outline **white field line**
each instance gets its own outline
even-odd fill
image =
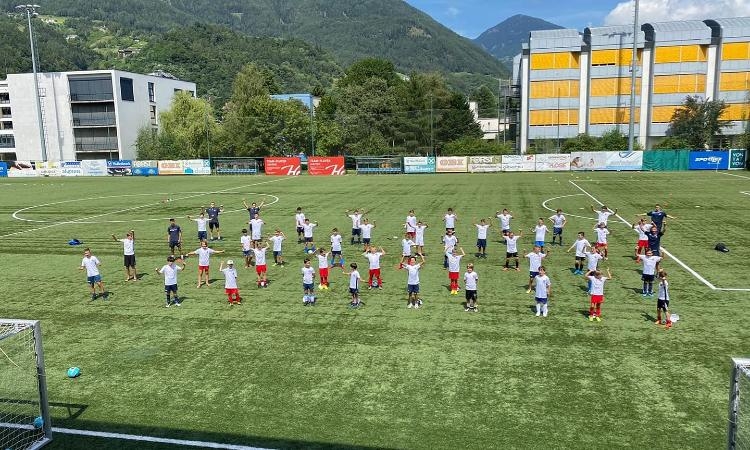
[[[548,206],[548,202],[551,202],[555,200],[577,196],[582,196],[586,194],[570,194],[568,195],[558,196],[546,200],[542,202],[542,207],[552,212],[556,212],[556,210]],[[576,215],[574,214],[564,213],[565,216],[574,217],[589,220],[597,220],[594,218]]]
[[[703,277],[672,254],[665,248],[661,247],[662,251],[671,259],[712,290],[730,291],[750,291],[750,288],[718,288]],[[573,181],[569,179],[569,182],[599,205],[604,205],[600,201]],[[627,226],[631,227],[630,223],[618,214],[614,215]]]
[[[204,448],[234,450],[271,450],[263,448],[203,441],[163,438],[148,436],[95,431],[64,428],[52,427],[52,432],[57,433],[84,436],[145,442]],[[0,423],[0,428],[8,428],[30,430],[35,428],[31,425],[27,425],[8,423]]]
[[[3,238],[28,233],[62,225],[76,223],[83,223],[88,220],[108,215],[121,213],[133,210],[159,205],[159,203],[151,203],[143,205],[95,215],[69,221],[59,222],[41,227],[0,235],[0,238]],[[175,199],[175,201],[188,199],[201,196],[223,193],[254,186],[285,180],[293,177],[286,177],[273,180],[266,181],[240,186],[221,190],[191,195]]]
[[[736,177],[750,180],[750,177],[741,175],[733,174],[729,173],[721,172],[723,175]]]

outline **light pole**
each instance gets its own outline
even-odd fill
[[[28,25],[32,63],[32,67],[34,79],[35,99],[38,119],[41,150],[41,156],[43,161],[47,161],[47,156],[46,139],[44,133],[44,126],[42,118],[41,105],[39,94],[39,85],[36,60],[36,56],[31,19],[33,14],[34,18],[38,15],[36,11],[41,6],[33,4],[17,5],[16,9],[26,13]]]
[[[634,151],[635,106],[636,88],[637,60],[638,39],[639,33],[638,21],[639,15],[639,0],[635,0],[634,24],[633,29],[633,41],[631,65],[631,81],[630,104],[629,130],[628,135],[628,151]]]

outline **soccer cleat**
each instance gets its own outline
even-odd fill
[[[92,301],[96,300],[97,296],[96,294],[91,294],[91,301]]]
[[[321,291],[322,290],[324,289],[324,285],[323,284],[319,284],[318,287]]]
[[[506,271],[510,270],[509,269],[508,267],[505,267],[501,270]]]
[[[411,303],[409,303],[407,306],[408,309],[411,309],[415,306]]]
[[[478,311],[478,306],[474,306],[472,309],[473,312],[477,313]]]
[[[595,316],[595,320],[598,322],[602,322],[600,321],[602,320],[600,316]]]
[[[467,306],[466,308],[465,306],[465,310],[464,308],[465,312],[471,311],[470,310],[471,308]]]
[[[450,295],[455,295],[457,294],[456,290],[451,290],[450,293]]]
[[[109,293],[107,292],[105,292],[101,294],[102,297],[105,301],[108,300],[109,296]]]
[[[653,323],[657,325],[662,325],[662,322],[660,318],[659,320],[657,320]]]
[[[590,315],[588,320],[590,321],[588,322],[593,322],[594,320],[594,316],[592,315]]]
[[[528,294],[532,293],[531,292],[531,289],[527,289],[526,292]]]
[[[667,321],[665,327],[666,329],[670,329],[672,327],[672,323],[671,321]]]
[[[547,313],[543,313],[542,316],[543,317],[547,317],[548,314]]]
[[[536,312],[535,315],[536,317],[540,317],[541,313],[540,312]]]
[[[642,297],[647,297],[648,295],[648,294],[644,292],[643,294],[642,292]]]

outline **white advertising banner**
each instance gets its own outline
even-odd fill
[[[81,161],[60,161],[61,173],[62,176],[82,176],[83,174],[81,167]]]
[[[84,176],[108,176],[107,165],[107,161],[103,159],[101,160],[84,160],[80,161],[82,174]]]
[[[8,168],[7,177],[35,177],[39,175],[36,170],[34,164],[30,161],[8,161]]]
[[[469,156],[468,168],[469,172],[475,173],[484,172],[498,172],[502,171],[502,157],[498,155],[493,156]]]
[[[437,163],[436,171],[439,173],[466,173],[468,170],[468,158],[464,156],[459,156],[455,157],[437,157],[436,165]]]
[[[613,151],[611,152],[606,152],[606,170],[642,170],[643,162],[643,151],[635,151],[631,152],[627,151]]]
[[[537,154],[535,157],[535,171],[570,171],[570,155],[566,154]]]
[[[158,171],[159,175],[184,175],[184,161],[164,160],[166,161],[158,161]]]
[[[605,170],[607,160],[605,152],[572,152],[570,155],[570,169],[574,171],[587,170]]]
[[[632,152],[624,151],[603,151],[601,152],[573,152],[570,156],[570,161],[571,170],[641,170],[643,162],[643,151],[637,151]]]
[[[210,163],[209,160],[183,160],[183,173],[189,175],[210,175],[211,173]]]
[[[41,176],[62,176],[61,162],[57,161],[49,161],[45,162],[37,162],[35,163],[38,175]]]
[[[511,172],[526,171],[535,171],[535,155],[502,155],[502,170]]]

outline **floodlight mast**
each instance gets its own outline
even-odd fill
[[[639,35],[639,29],[638,25],[639,19],[639,0],[635,0],[635,6],[633,32],[633,41],[631,65],[631,82],[630,105],[629,121],[628,144],[628,151],[630,152],[634,151],[634,142],[635,138],[634,134],[635,122],[635,105],[636,89],[637,61],[638,63],[637,55]]]
[[[47,155],[46,140],[44,132],[44,127],[41,109],[41,103],[39,93],[39,87],[36,54],[33,36],[32,22],[31,21],[32,16],[36,17],[38,14],[36,10],[40,8],[40,6],[35,4],[16,5],[16,9],[26,13],[29,33],[29,37],[31,53],[33,75],[34,79],[35,99],[37,114],[39,130],[41,150],[41,155],[42,161],[47,161]]]

